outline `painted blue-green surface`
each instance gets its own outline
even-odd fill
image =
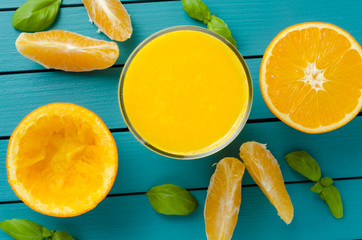
[[[274,118],[261,97],[258,82],[259,68],[262,54],[275,35],[286,27],[300,22],[311,21],[331,22],[347,30],[361,43],[362,35],[361,0],[338,1],[334,0],[294,0],[290,1],[276,0],[255,0],[251,1],[233,0],[205,0],[211,11],[224,19],[231,29],[243,56],[260,56],[246,61],[253,77],[254,91],[254,101],[250,118],[261,122],[248,123],[238,138],[224,150],[208,158],[191,161],[180,161],[159,156],[141,145],[129,132],[113,132],[119,150],[119,172],[111,193],[95,210],[76,218],[53,218],[36,213],[21,203],[7,203],[18,200],[7,182],[6,169],[6,150],[8,142],[6,138],[25,115],[37,107],[53,102],[71,102],[84,106],[99,115],[110,129],[125,127],[118,105],[117,88],[121,67],[87,73],[43,72],[42,67],[17,54],[14,43],[19,33],[11,27],[12,8],[19,7],[24,0],[4,1],[0,2],[0,53],[0,74],[7,71],[12,74],[0,75],[0,137],[0,221],[11,218],[25,218],[41,223],[50,228],[68,231],[78,240],[127,239],[206,239],[203,222],[202,209],[206,194],[205,190],[192,191],[200,203],[200,208],[192,215],[185,217],[168,217],[159,215],[151,208],[145,195],[136,193],[143,192],[157,184],[174,183],[190,189],[206,188],[214,168],[212,164],[227,156],[238,157],[238,149],[243,142],[253,140],[265,143],[279,161],[295,210],[295,218],[289,226],[280,220],[274,209],[246,172],[244,179],[243,198],[239,221],[233,239],[362,239],[362,233],[362,192],[361,188],[362,180],[362,116],[357,117],[345,126],[332,132],[314,135],[302,133],[280,122],[263,122],[267,118]],[[120,44],[120,57],[116,64],[123,64],[132,50],[144,39],[151,34],[166,27],[188,24],[202,26],[197,22],[191,19],[183,12],[180,1],[157,1],[153,2],[125,0],[125,5],[131,15],[134,31],[132,39]],[[300,182],[306,180],[288,167],[282,157],[289,152],[302,149],[308,151],[320,164],[324,175],[339,179],[335,185],[340,189],[345,209],[345,217],[340,220],[334,219],[317,195],[308,190],[313,184]],[[64,0],[59,19],[52,28],[68,30],[100,39],[109,40],[105,35],[96,33],[97,28],[89,23],[84,7],[69,5],[81,4],[81,0]],[[9,240],[0,230],[0,240]],[[25,70],[36,70],[41,72],[17,73]]]
[[[107,126],[111,129],[127,127],[119,110],[118,97],[118,84],[122,68],[118,67],[99,71],[80,73],[68,73],[60,71],[54,72],[29,73],[21,74],[12,74],[0,76],[0,107],[1,111],[0,118],[0,136],[10,136],[12,132],[15,128],[26,115],[38,107],[54,102],[69,102],[77,104],[87,108],[91,110],[101,117]],[[259,87],[259,71],[261,59],[246,59],[253,81],[254,97],[252,110],[249,119],[276,118],[267,107],[261,95]]]
[[[46,227],[69,231],[78,240],[124,239],[131,240],[158,240],[162,239],[169,240],[199,240],[206,239],[203,220],[203,208],[206,195],[206,191],[192,191],[200,206],[194,213],[188,216],[168,216],[160,215],[151,208],[146,195],[138,195],[106,198],[96,209],[79,217],[71,218],[57,218],[44,216],[29,209],[23,204],[16,204],[0,205],[0,220],[11,218],[28,218],[45,225]],[[339,188],[344,202],[344,217],[339,220],[333,218],[325,204],[318,195],[310,191],[311,183],[287,184],[287,188],[294,205],[295,216],[291,224],[287,226],[279,217],[276,211],[258,187],[245,187],[242,191],[242,203],[238,222],[235,230],[233,239],[248,239],[259,240],[263,239],[294,240],[315,239],[324,240],[357,239],[361,237],[362,195],[356,194],[362,183],[362,179],[338,181],[334,184]],[[1,232],[0,232],[0,240],[11,240]]]
[[[4,9],[15,8],[19,7],[28,0],[4,0],[0,2],[0,10]],[[82,4],[82,0],[62,0],[62,6],[66,6],[77,5]],[[138,2],[143,2],[154,1],[152,0],[122,0],[121,2],[125,4],[128,4],[130,1],[131,3]],[[166,1],[168,0],[164,0]]]
[[[270,42],[280,31],[291,25],[308,21],[321,21],[335,24],[351,33],[357,41],[362,42],[362,19],[360,15],[362,7],[362,0],[351,0],[343,2],[332,0],[295,0],[291,1],[273,0],[268,1],[264,0],[243,1],[239,0],[210,0],[206,1],[211,11],[217,13],[229,26],[243,56],[262,55]],[[189,17],[184,12],[180,1],[161,1],[163,2],[127,4],[127,8],[131,16],[134,29],[132,38],[123,43],[119,43],[120,55],[117,63],[124,63],[131,52],[139,43],[151,34],[167,27],[189,24],[203,26]],[[4,42],[0,46],[1,57],[0,62],[0,72],[9,71],[37,69],[43,69],[43,67],[26,59],[16,52],[14,43],[20,32],[12,28],[11,21],[13,11],[1,12],[3,21],[0,21],[0,38]],[[90,24],[86,11],[84,7],[69,7],[61,9],[58,20],[50,29],[59,29],[73,31],[88,36],[105,40],[110,40],[103,34],[98,34],[95,26]]]
[[[81,73],[51,72],[19,74],[15,74],[0,76],[0,88],[2,92],[0,96],[0,107],[1,111],[0,120],[1,127],[0,132],[0,136],[9,136],[15,128],[26,115],[38,107],[54,102],[69,102],[77,104],[87,108],[91,110],[101,117],[109,128],[119,128],[126,127],[119,109],[118,98],[118,83],[122,68],[112,68],[107,70]]]
[[[130,132],[113,133],[119,152],[119,169],[115,183],[110,194],[140,192],[145,192],[154,186],[169,183],[177,184],[186,188],[208,187],[210,177],[215,168],[211,166],[226,156],[239,158],[239,148],[243,142],[254,140],[266,144],[280,164],[285,182],[307,180],[299,174],[290,169],[283,157],[290,152],[300,150],[305,150],[319,162],[324,175],[336,178],[357,177],[361,176],[362,162],[361,150],[362,142],[362,117],[358,117],[347,125],[335,131],[316,135],[306,134],[293,129],[281,122],[259,123],[248,124],[236,140],[222,151],[205,159],[180,161],[163,157],[147,149],[134,138]],[[0,201],[6,201],[19,200],[12,191],[7,181],[5,162],[6,149],[8,141],[4,140],[0,142],[0,193]],[[249,185],[255,183],[247,173],[243,180],[243,184]]]
[[[125,42],[118,44],[120,51],[119,58],[116,64],[123,64],[136,46],[147,37],[153,33],[165,28],[177,25],[190,24],[195,24],[196,22],[187,16],[183,11],[181,2],[171,2],[168,1],[164,2],[128,4],[127,8],[132,20],[132,24],[134,31],[131,38]],[[42,66],[25,58],[16,51],[15,44],[16,39],[20,33],[11,26],[11,18],[14,11],[8,11],[0,13],[4,19],[9,19],[9,21],[4,21],[0,22],[0,39],[8,43],[0,46],[0,51],[4,54],[0,61],[0,72],[40,69],[44,69]],[[72,7],[62,8],[56,22],[50,29],[55,29],[72,31],[90,37],[111,41],[108,37],[102,33],[97,33],[98,28],[89,22],[89,18],[83,5],[78,7]],[[11,56],[14,61],[9,64],[5,55]]]
[[[0,109],[2,109],[0,117],[0,136],[9,136],[20,121],[29,113],[35,109],[46,104],[54,102],[71,102],[87,108],[91,110],[101,117],[105,123],[110,129],[127,127],[119,110],[118,99],[118,83],[122,68],[119,67],[100,71],[81,73],[67,73],[62,71],[37,73],[13,74],[1,76],[0,89],[3,89],[0,99]],[[275,117],[268,109],[261,96],[258,78],[261,59],[246,59],[248,65],[253,79],[254,89],[254,100],[252,109],[250,119],[270,118]]]

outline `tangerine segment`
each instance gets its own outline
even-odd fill
[[[94,208],[109,192],[114,182],[118,166],[118,156],[116,144],[109,130],[98,116],[91,111],[77,105],[66,103],[53,103],[36,109],[24,118],[14,131],[9,142],[7,157],[7,167],[9,183],[20,199],[31,208],[46,215],[66,217],[79,215]]]
[[[24,56],[42,65],[47,68],[52,68],[67,71],[79,72],[82,71],[88,71],[107,68],[113,65],[116,61],[119,55],[118,45],[116,43],[99,40],[83,36],[72,32],[60,30],[54,30],[50,31],[33,33],[21,33],[15,42],[18,52]]]
[[[255,142],[247,142],[241,145],[240,152],[240,156],[242,159],[248,172],[257,184],[268,198],[270,202],[274,205],[277,210],[280,217],[288,224],[292,221],[294,213],[293,206],[284,184],[284,182],[281,171],[279,165],[277,161],[271,153],[271,152],[266,149],[266,145]]]
[[[221,160],[217,165],[215,172],[211,177],[206,200],[204,212],[206,230],[207,240],[226,240],[231,239],[233,232],[237,222],[241,201],[241,184],[245,169],[244,164],[238,159],[229,157]]]
[[[362,49],[349,33],[334,25],[326,23],[311,22],[294,25],[284,30],[275,37],[266,50],[262,61],[260,75],[260,85],[263,98],[272,112],[285,123],[301,131],[309,133],[319,133],[333,130],[349,122],[362,109]]]
[[[124,41],[131,37],[133,31],[130,17],[126,9],[119,0],[82,0],[84,5],[86,8],[91,22],[94,22],[96,26],[112,40],[120,41]]]

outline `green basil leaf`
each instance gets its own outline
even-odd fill
[[[12,23],[13,27],[21,31],[41,31],[46,29],[52,25],[55,20],[59,10],[61,4],[61,0],[29,0],[24,3],[21,7],[16,10],[13,16]]]
[[[317,193],[321,193],[322,192],[324,187],[323,187],[319,181],[311,188],[311,191]]]
[[[200,0],[182,0],[182,4],[185,11],[190,17],[203,22],[206,24],[210,21],[211,17],[211,14],[206,4],[204,3]]]
[[[225,38],[236,47],[236,42],[234,38],[232,37],[231,32],[227,25],[223,20],[219,18],[215,15],[214,14],[211,18],[211,19],[207,24],[207,28],[212,31],[217,33]]]
[[[74,239],[71,235],[66,232],[62,231],[56,231],[51,239],[54,240],[74,240]]]
[[[320,180],[321,176],[321,170],[318,164],[307,152],[303,151],[297,151],[295,152],[289,153],[289,154],[285,156],[285,158],[290,167],[304,176],[312,181],[316,181]]]
[[[46,237],[46,240],[52,240],[52,238],[55,232],[55,230],[54,230],[50,231],[50,233],[51,235]],[[43,234],[44,236],[44,231]]]
[[[327,187],[324,187],[323,191],[320,193],[320,197],[326,202],[332,214],[335,218],[342,218],[343,216],[343,206],[340,194],[338,190],[335,186],[331,185]]]
[[[171,184],[166,184],[164,185],[156,186],[151,189],[146,193],[153,208],[159,213],[167,215],[187,215],[193,212],[197,209],[198,205],[197,201],[191,193],[181,187]]]
[[[328,177],[325,177],[321,179],[320,182],[322,186],[327,187],[333,184],[333,179],[332,179]]]
[[[10,220],[7,220],[3,222],[0,222],[0,227],[3,231],[16,240],[41,240],[44,238],[43,233],[43,226],[40,225],[34,222],[23,219],[14,219]]]
[[[48,229],[44,227],[43,228],[43,237],[47,238],[52,236],[53,234],[53,232]]]

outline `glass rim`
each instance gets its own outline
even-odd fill
[[[196,159],[205,157],[209,156],[218,152],[227,146],[239,135],[241,131],[244,127],[250,114],[252,104],[253,96],[253,86],[251,77],[249,69],[244,59],[240,53],[233,44],[232,44],[226,39],[220,35],[205,28],[195,26],[185,25],[181,25],[167,28],[154,33],[141,42],[133,51],[129,56],[122,70],[119,82],[118,89],[118,98],[119,104],[123,118],[127,126],[130,131],[136,138],[140,142],[149,149],[163,156],[176,159],[187,160]],[[194,154],[186,155],[170,153],[156,147],[144,140],[140,134],[136,131],[127,115],[124,103],[123,96],[123,86],[125,79],[126,74],[129,67],[132,61],[140,50],[150,42],[156,38],[162,35],[172,32],[181,30],[190,30],[205,33],[218,39],[228,46],[234,53],[237,56],[243,67],[247,78],[248,88],[249,92],[248,105],[242,120],[232,134],[227,138],[223,142],[217,146],[205,152]]]

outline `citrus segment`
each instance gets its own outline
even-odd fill
[[[276,36],[267,48],[262,61],[260,75],[260,85],[263,98],[272,112],[285,123],[299,130],[309,133],[319,133],[333,130],[349,122],[362,109],[362,49],[349,33],[331,24],[313,22],[299,24],[289,27]]]
[[[116,43],[99,40],[87,37],[71,32],[60,30],[53,30],[51,31],[33,33],[21,33],[16,41],[16,47],[19,53],[32,60],[42,65],[47,68],[52,68],[61,70],[78,72],[83,71],[88,71],[107,68],[113,65],[117,59],[119,54],[119,50]]]
[[[111,134],[100,118],[92,112],[82,107],[68,103],[53,103],[37,109],[24,118],[14,131],[9,142],[7,157],[7,167],[9,183],[20,199],[34,210],[48,215],[65,217],[78,215],[94,208],[106,195],[110,191],[116,176],[118,165],[118,157],[116,144]]]
[[[279,165],[277,161],[271,153],[271,152],[266,149],[266,145],[261,144],[256,142],[247,142],[241,145],[240,152],[240,156],[243,161],[248,172],[257,184],[268,198],[270,202],[274,205],[277,210],[280,217],[288,224],[292,221],[294,213],[293,206],[284,184],[284,181],[280,169]]]
[[[87,10],[91,22],[94,22],[96,26],[112,40],[120,41],[124,41],[131,37],[132,33],[132,29],[131,20],[129,15],[126,9],[119,0],[83,0],[83,3]]]
[[[244,164],[239,160],[235,158],[223,158],[217,165],[215,172],[211,177],[206,200],[204,213],[207,239],[210,240],[226,240],[231,239],[234,229],[236,225],[241,202],[241,183],[245,170]]]

